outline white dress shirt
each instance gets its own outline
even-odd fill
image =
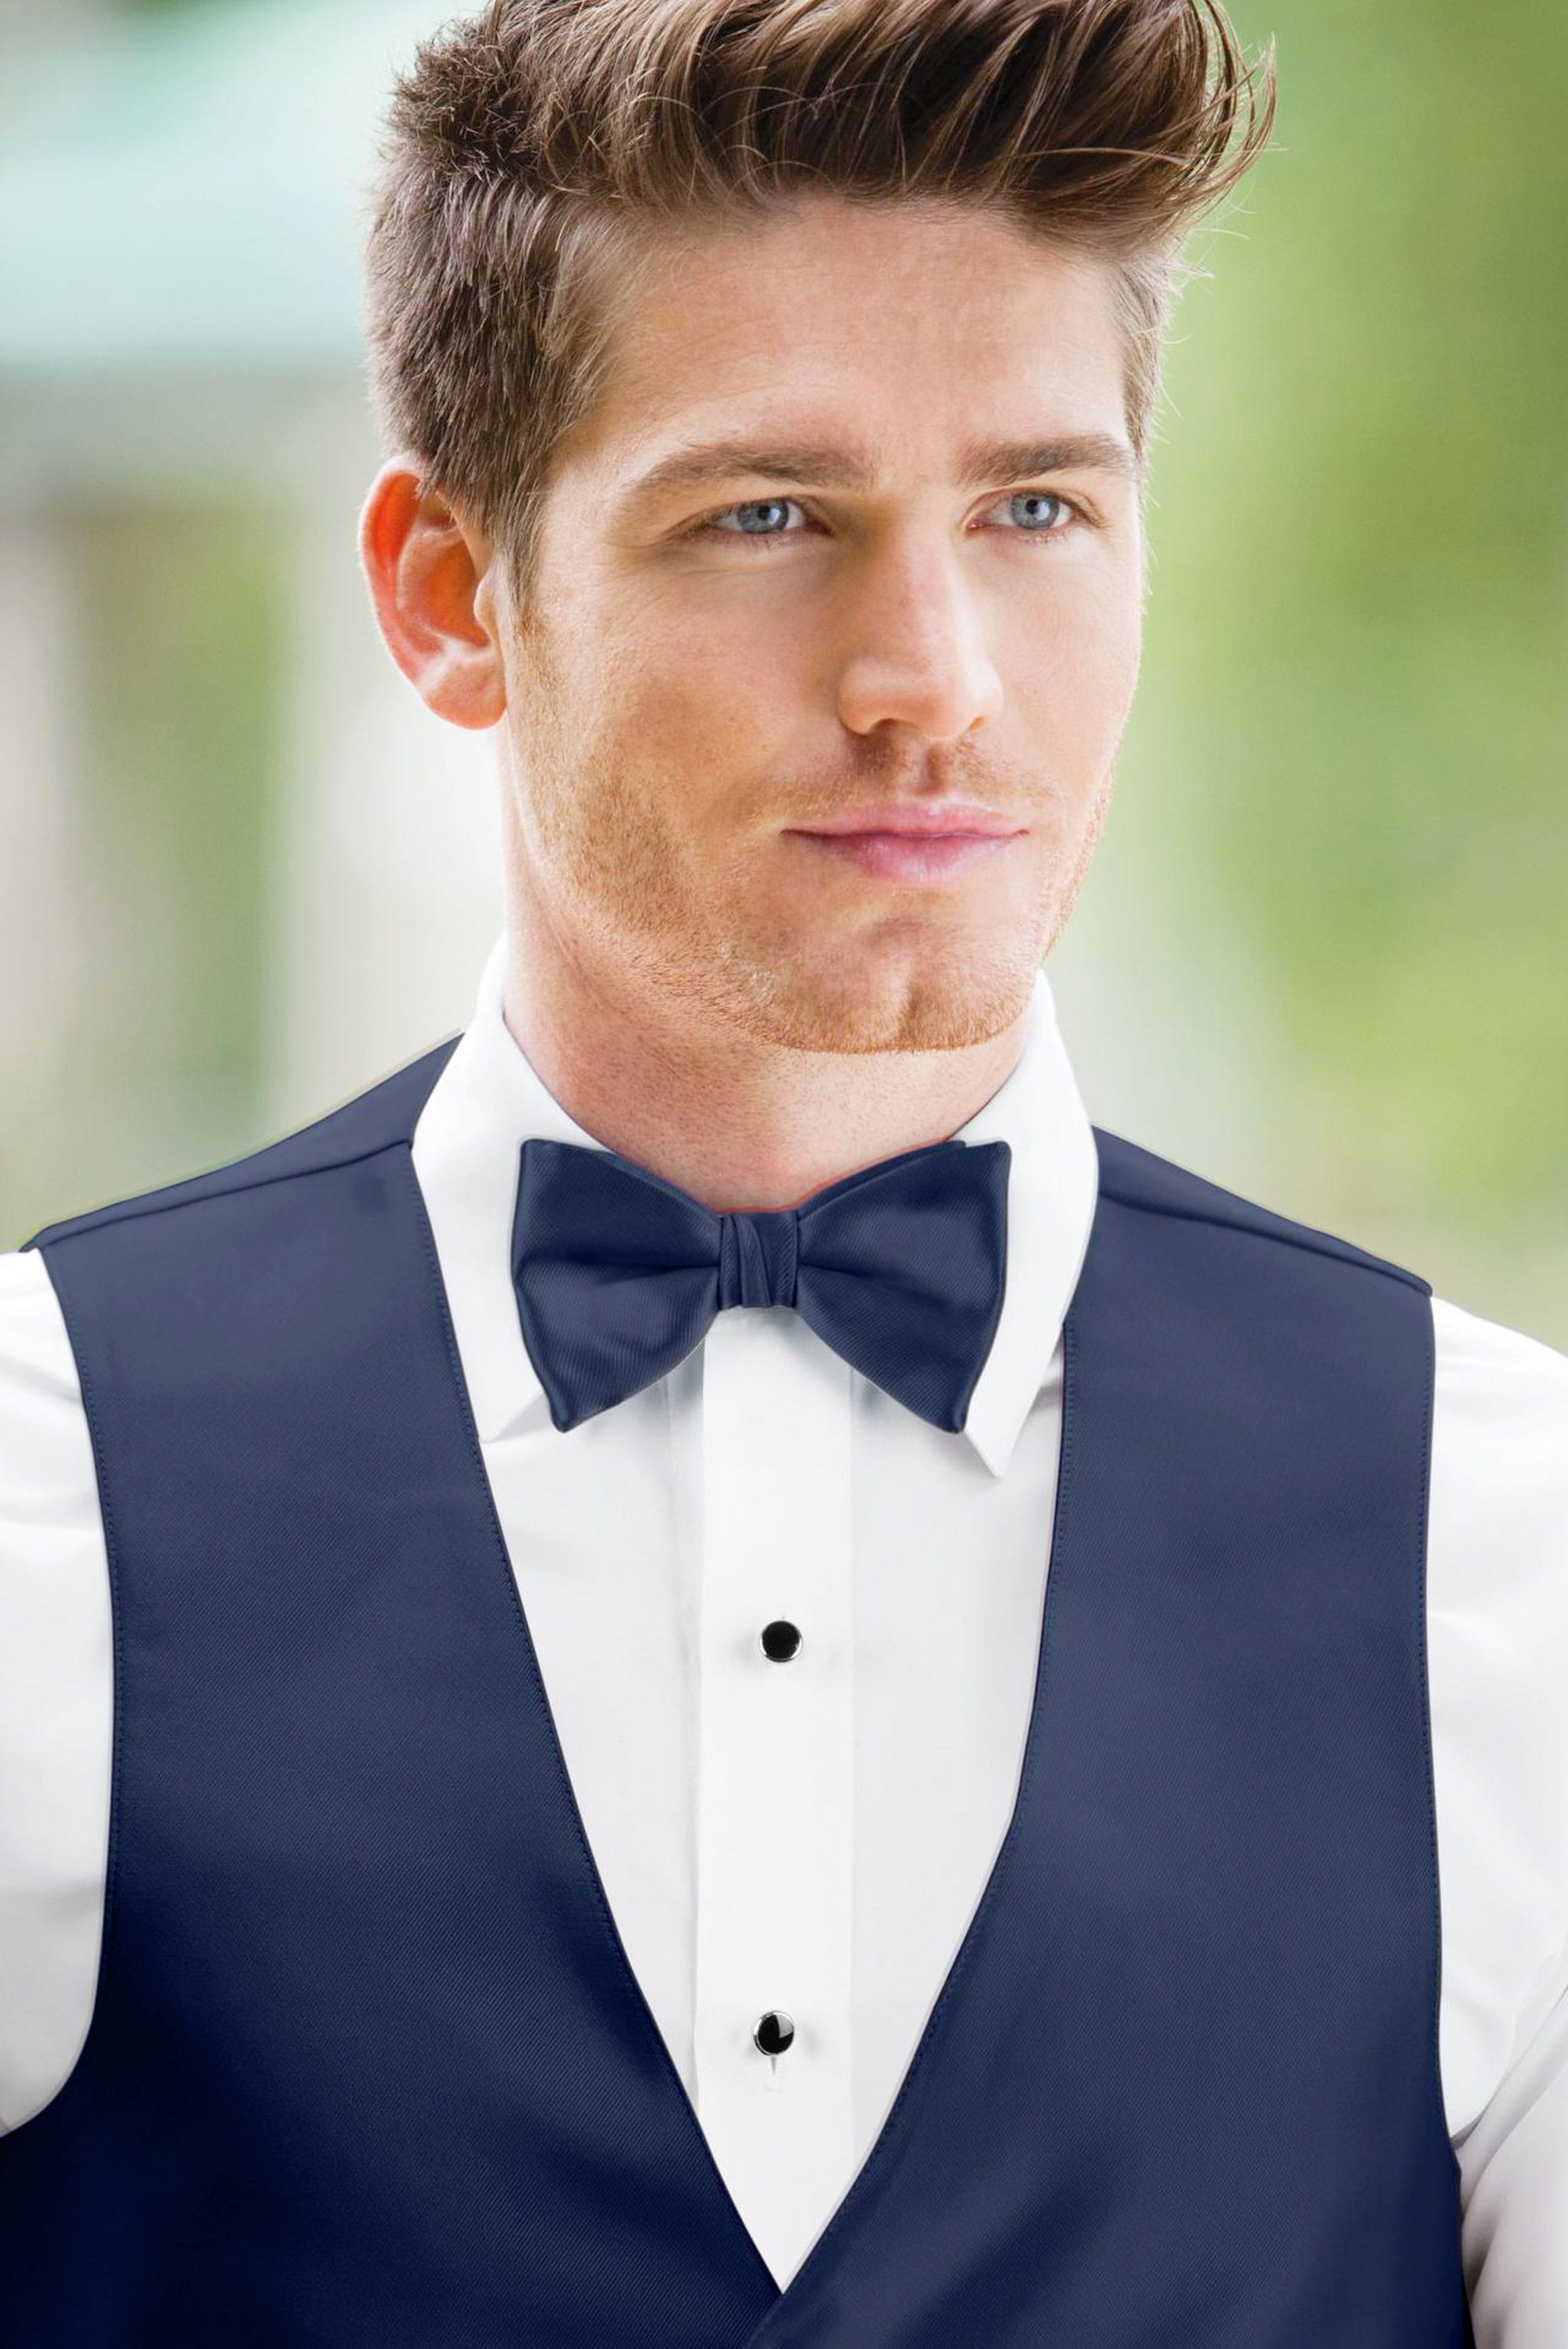
[[[489,1476],[588,1843],[619,1933],[737,2208],[779,2285],[788,2283],[871,2150],[992,1869],[1016,1795],[1038,1651],[1060,1432],[1063,1319],[1082,1265],[1097,1195],[1097,1152],[1041,971],[1021,1059],[959,1138],[1011,1143],[1006,1299],[963,1433],[934,1430],[850,1368],[789,1307],[727,1308],[696,1350],[663,1380],[561,1434],[521,1340],[509,1262],[520,1143],[532,1135],[603,1147],[552,1100],[503,1022],[504,942],[488,962],[474,1017],[420,1115],[413,1146]],[[1460,2161],[1464,2261],[1480,2349],[1563,2349],[1568,2343],[1568,1357],[1435,1299],[1437,1381],[1428,1569],[1429,1663],[1443,1940],[1439,2053],[1448,2123]],[[109,1594],[93,1461],[70,1348],[41,1254],[0,1256],[0,2127],[20,2126],[57,2094],[81,2048],[96,1986],[108,1817],[111,1696]],[[770,2060],[751,2035],[768,2008],[791,2016],[794,2044]],[[788,1666],[768,1661],[758,1635],[779,1617],[804,1635]]]

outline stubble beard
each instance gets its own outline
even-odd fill
[[[659,819],[657,783],[632,780],[623,759],[568,744],[546,695],[529,733],[527,806],[518,813],[548,874],[555,934],[572,937],[579,968],[600,971],[603,998],[651,1004],[660,1023],[713,1028],[778,1049],[844,1055],[953,1050],[984,1043],[1015,1023],[1026,1010],[1037,975],[1061,933],[1096,854],[1114,786],[1114,761],[1100,781],[1068,880],[1032,923],[966,951],[961,945],[901,967],[898,984],[874,991],[866,981],[863,947],[849,939],[836,967],[832,941],[802,937],[798,923],[746,920],[746,889],[697,888],[676,833]],[[764,841],[759,854],[784,853]]]

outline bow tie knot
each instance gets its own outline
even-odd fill
[[[717,1214],[673,1184],[612,1151],[533,1137],[522,1144],[512,1239],[512,1270],[523,1340],[562,1432],[655,1381],[696,1349],[717,1312],[732,1306],[790,1306],[846,1361],[920,1417],[948,1432],[960,1431],[999,1320],[1005,1286],[1006,1186],[1011,1154],[1006,1141],[973,1145],[952,1139],[899,1154],[823,1188],[792,1209]]]
[[[733,1306],[796,1305],[800,1209],[797,1207],[784,1210],[727,1213],[719,1216],[718,1309]]]

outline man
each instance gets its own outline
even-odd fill
[[[391,454],[365,506],[361,552],[386,642],[430,709],[498,740],[509,915],[469,1029],[318,1123],[231,1167],[53,1227],[5,1267],[0,1466],[6,1623],[31,1692],[7,1727],[0,2290],[8,2344],[599,2349],[1542,2349],[1568,2339],[1567,1361],[1435,1297],[1420,1276],[1233,1195],[1086,1121],[1042,967],[1094,853],[1139,662],[1147,436],[1175,239],[1264,144],[1273,90],[1207,0],[508,0],[427,45],[399,92],[370,247],[371,338]]]

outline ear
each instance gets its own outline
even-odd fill
[[[485,536],[464,523],[439,492],[427,486],[418,458],[407,452],[386,461],[370,488],[359,520],[359,553],[380,630],[394,660],[433,713],[460,727],[478,730],[497,724],[506,709],[504,667],[493,630],[495,598],[484,586],[493,554]]]

